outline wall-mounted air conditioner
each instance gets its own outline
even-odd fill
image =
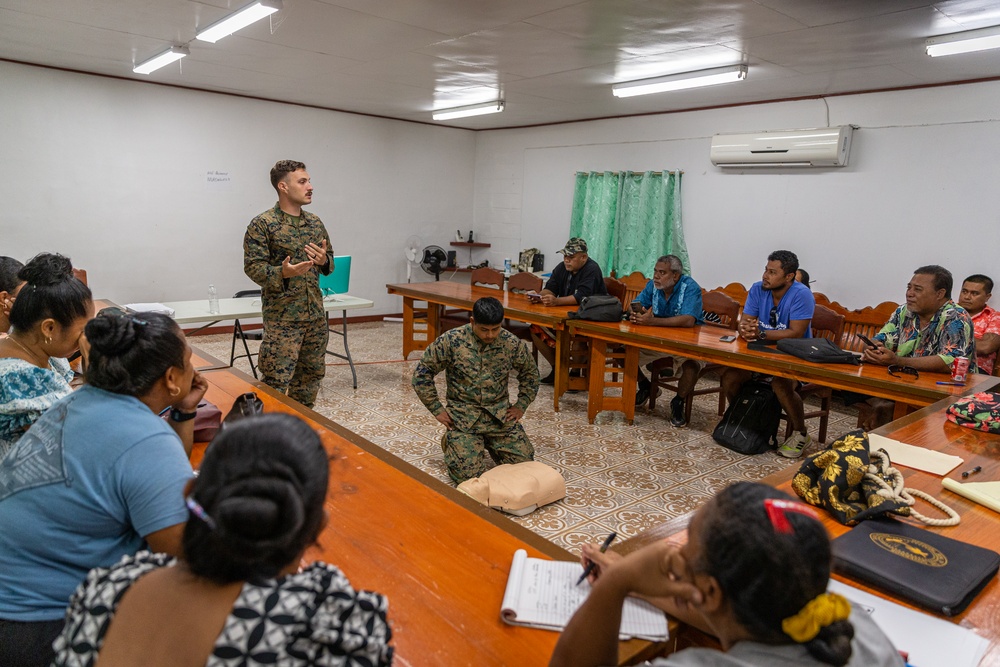
[[[847,166],[854,126],[845,125],[838,127],[736,134],[718,134],[712,137],[710,158],[714,165],[725,168],[792,167],[840,167]]]

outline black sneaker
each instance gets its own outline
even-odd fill
[[[687,421],[685,418],[685,400],[677,394],[671,401],[670,405],[671,419],[670,418],[671,424],[677,427],[681,427],[686,425]]]
[[[553,385],[555,377],[554,374],[554,369],[548,375],[540,379],[540,384]]]
[[[635,399],[635,405],[640,406],[645,404],[649,401],[650,387],[648,380],[647,382],[638,384]]]

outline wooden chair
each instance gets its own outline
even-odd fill
[[[489,267],[481,267],[472,271],[469,282],[474,286],[485,286],[503,290],[504,284],[504,276],[502,272]],[[471,314],[470,311],[459,309],[443,309],[439,318],[441,332],[469,324]]]
[[[806,410],[803,417],[807,420],[818,418],[819,422],[818,440],[822,444],[826,441],[833,389],[814,383],[804,383],[797,391],[803,400],[810,396],[815,396],[819,398],[821,404],[817,410]],[[839,345],[843,335],[846,316],[823,305],[817,304],[814,313],[811,324],[813,338],[826,338]],[[792,425],[784,411],[781,418],[786,421],[785,438],[790,437],[792,430]]]
[[[87,279],[87,272],[85,269],[73,268],[72,270],[73,276],[77,278],[81,282],[86,286],[88,284]]]
[[[625,287],[625,292],[623,300],[622,298],[623,307],[628,307],[628,304],[635,300],[646,286],[648,280],[640,271],[636,271],[621,279]]]
[[[253,359],[258,353],[251,353],[247,344],[247,340],[262,340],[263,336],[263,330],[247,332],[243,329],[238,319],[234,321],[233,334],[231,345],[231,357],[229,365],[231,368],[234,364],[234,361],[239,358],[247,358],[254,378],[258,378],[258,376]],[[236,292],[233,298],[261,298],[261,289],[255,289],[253,290],[244,290]],[[245,352],[237,355],[234,350],[238,339],[241,341]]]
[[[628,302],[625,301],[626,287],[623,282],[613,277],[605,277],[604,281],[607,293],[618,298],[624,307]]]
[[[736,331],[738,325],[740,304],[721,290],[703,293],[703,310],[707,313],[713,313],[718,316],[719,322],[706,321],[703,326],[717,328],[721,331]],[[658,389],[668,389],[677,393],[680,376],[661,377],[666,370],[673,367],[673,357],[666,357],[652,362],[649,366],[651,377],[651,388],[648,406],[650,411],[654,409]],[[722,416],[725,411],[725,397],[721,391],[721,385],[715,384],[709,387],[694,390],[685,402],[685,421],[690,422],[694,396],[719,393],[718,415]],[[725,367],[721,365],[708,363],[699,373],[698,380],[711,372],[721,372]]]
[[[728,284],[727,286],[717,288],[712,291],[723,292],[738,302],[741,308],[745,305],[748,292],[747,288],[740,283],[734,283],[736,282]]]
[[[543,289],[544,281],[541,277],[529,272],[520,272],[512,274],[508,280],[508,291],[516,293],[539,292]]]

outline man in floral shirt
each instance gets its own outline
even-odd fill
[[[975,343],[977,355],[977,365],[981,373],[989,374],[993,372],[1000,343],[1000,312],[987,305],[993,286],[993,280],[984,275],[978,274],[969,277],[964,281],[960,294],[959,303],[971,316],[974,328]]]
[[[923,372],[949,373],[954,358],[966,357],[970,360],[969,373],[975,373],[977,368],[972,319],[966,311],[951,300],[953,281],[952,274],[941,266],[930,265],[918,268],[907,285],[905,304],[898,307],[879,333],[873,337],[876,348],[866,348],[863,353],[863,362],[890,366],[904,366]],[[864,427],[869,429],[881,426],[892,418],[894,402],[872,397],[866,400],[872,409],[868,415],[862,417]]]

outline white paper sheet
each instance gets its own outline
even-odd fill
[[[884,449],[888,454],[893,465],[900,465],[942,476],[947,474],[964,462],[961,457],[950,455],[920,447],[907,444],[873,433],[868,433],[870,450]]]
[[[908,664],[918,667],[973,667],[978,665],[989,646],[989,641],[970,630],[945,620],[907,608],[835,580],[830,579],[828,591],[838,593],[866,609],[876,623],[888,637],[897,649],[908,654]]]

